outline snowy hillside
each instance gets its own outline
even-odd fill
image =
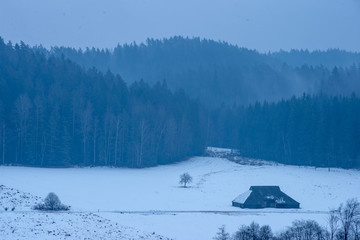
[[[176,239],[212,239],[218,227],[224,224],[230,232],[234,232],[241,224],[249,224],[252,220],[262,224],[269,224],[276,231],[280,230],[289,225],[296,219],[313,219],[325,226],[328,210],[353,197],[360,199],[360,171],[354,170],[332,169],[331,170],[309,167],[304,167],[277,165],[241,165],[221,158],[197,157],[184,162],[172,165],[144,169],[90,168],[50,169],[15,167],[0,167],[0,184],[19,189],[40,196],[44,196],[51,191],[57,193],[63,203],[71,205],[74,212],[78,212],[74,221],[65,214],[63,218],[56,218],[55,222],[63,221],[82,222],[83,214],[87,213],[92,217],[97,215],[122,225],[130,226],[143,231],[164,235]],[[247,191],[251,185],[279,185],[281,190],[299,202],[301,209],[272,209],[254,210],[231,207],[231,201],[241,193]],[[189,188],[183,188],[179,186],[179,175],[187,171],[194,179]],[[4,216],[17,218],[8,212]],[[91,228],[91,224],[85,223]]]
[[[7,187],[3,185],[0,185],[0,211],[29,211],[35,205],[43,201],[40,197],[36,196],[31,195],[33,194],[22,192],[16,189]]]
[[[103,218],[92,213],[86,212],[81,213],[77,212],[47,212],[33,211],[31,208],[36,204],[42,202],[42,198],[18,190],[0,185],[0,240],[7,239],[7,240],[16,239],[77,239],[155,239],[168,239],[153,233],[147,233],[128,227],[123,226],[115,222]]]

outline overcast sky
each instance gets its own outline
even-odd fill
[[[0,0],[0,36],[7,41],[17,42],[21,40],[30,45],[41,44],[46,47],[57,45],[58,46],[113,48],[119,43],[143,42],[148,38],[157,38],[170,37],[176,35],[222,40],[245,47],[262,51],[271,51],[295,49],[319,49],[338,48],[355,51],[360,51],[360,0],[96,0]]]

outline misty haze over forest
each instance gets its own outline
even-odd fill
[[[199,100],[207,106],[218,106],[223,103],[241,105],[253,103],[257,101],[275,101],[301,95],[305,93],[310,94],[347,95],[353,93],[360,93],[360,83],[358,79],[358,65],[360,61],[360,53],[355,53],[338,50],[316,51],[312,52],[300,50],[284,51],[266,54],[261,54],[256,51],[237,47],[226,43],[197,38],[189,39],[178,37],[168,39],[158,40],[148,39],[145,44],[118,45],[114,50],[86,49],[84,51],[71,48],[57,47],[52,48],[50,52],[40,48],[39,50],[59,57],[64,56],[87,68],[94,67],[104,72],[108,70],[123,77],[124,81],[128,83],[143,80],[151,84],[165,81],[172,90],[183,89],[192,97]]]
[[[1,33],[1,94],[0,109],[1,117],[2,163],[48,166],[95,165],[108,165],[141,167],[173,162],[201,153],[206,146],[212,145],[239,149],[245,156],[295,164],[326,166],[358,167],[360,158],[358,97],[360,93],[360,55],[359,51],[360,29],[355,27],[360,18],[360,5],[358,0],[340,1],[257,1],[193,1],[171,2],[161,0],[151,1],[125,1],[85,2],[37,0],[33,2],[23,1],[5,1],[0,11]]]
[[[360,165],[360,127],[358,123],[359,115],[360,67],[358,54],[337,50],[310,53],[305,51],[265,55],[246,49],[240,49],[228,44],[205,40],[176,37],[166,40],[149,40],[147,45],[130,45],[118,46],[113,52],[95,49],[80,51],[69,48],[54,48],[50,51],[40,47],[31,48],[22,42],[14,46],[0,41],[2,67],[0,72],[1,80],[2,157],[2,164],[20,164],[40,166],[106,165],[140,167],[176,162],[187,157],[201,154],[206,146],[215,146],[239,149],[244,156],[269,160],[290,164],[354,168]],[[328,65],[311,65],[291,66],[280,59],[289,59],[293,62],[306,61],[309,55],[316,56],[318,61]],[[330,59],[339,55],[338,61],[326,61],[321,59]]]
[[[2,0],[0,6],[0,238],[17,239],[180,239],[254,240],[341,240],[360,239],[360,204],[358,200],[360,181],[360,0],[354,0],[170,0],[75,0]],[[224,228],[230,226],[230,235]]]

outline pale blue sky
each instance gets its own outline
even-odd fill
[[[176,35],[222,40],[245,47],[262,51],[272,51],[305,48],[312,50],[317,49],[339,48],[347,50],[360,51],[360,0],[97,0],[0,0],[0,36],[7,41],[17,42],[21,40],[31,45],[40,44],[46,47],[57,45],[77,47],[86,47],[113,48],[119,43],[140,42],[145,41],[147,37],[158,38],[168,37]]]

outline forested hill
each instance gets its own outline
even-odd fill
[[[354,95],[347,97],[330,97],[322,95],[313,96],[305,95],[273,103],[257,103],[246,107],[230,108],[225,107],[215,111],[208,129],[207,139],[213,146],[224,146],[239,149],[242,156],[270,160],[287,164],[318,166],[324,167],[333,166],[348,168],[360,168],[360,98]]]
[[[1,163],[38,166],[105,165],[140,167],[175,162],[190,156],[201,154],[204,148],[200,133],[199,106],[182,91],[170,92],[165,84],[157,84],[152,87],[143,82],[135,82],[128,87],[120,77],[109,72],[103,74],[95,69],[85,70],[72,62],[63,58],[47,57],[23,44],[13,46],[5,43],[0,38],[0,155]]]
[[[290,164],[355,168],[360,167],[360,98],[355,93],[349,96],[335,96],[323,94],[310,95],[306,94],[275,102],[265,102],[242,106],[224,105],[220,107],[206,108],[203,104],[191,99],[183,90],[173,91],[169,90],[165,82],[157,83],[152,86],[142,81],[126,84],[122,78],[109,72],[103,73],[93,68],[87,69],[61,56],[51,55],[37,48],[31,48],[23,43],[14,45],[6,44],[0,38],[0,164],[9,164],[33,166],[118,166],[141,167],[171,163],[196,155],[202,154],[205,146],[219,146],[239,149],[243,156],[261,158]],[[330,78],[335,86],[346,86],[343,75],[356,77],[360,68],[354,66],[346,70],[339,68],[333,69]],[[304,67],[310,74],[315,68]],[[355,79],[358,83],[360,78]]]
[[[289,98],[294,95],[300,96],[305,92],[309,94],[324,93],[332,95],[349,95],[353,92],[360,93],[359,70],[360,54],[346,52],[338,50],[331,50],[324,52],[295,51],[266,54],[261,54],[255,51],[237,47],[223,42],[218,42],[196,38],[191,39],[179,37],[174,37],[169,39],[157,40],[149,40],[144,44],[119,45],[112,50],[87,49],[83,51],[61,47],[53,47],[49,54],[57,56],[64,56],[86,67],[95,67],[105,73],[109,68],[112,72],[120,74],[128,83],[142,79],[149,84],[153,84],[160,80],[165,80],[171,90],[182,88],[192,97],[199,100],[207,106],[218,106],[222,103],[244,105],[258,101],[277,101],[283,98]]]
[[[323,66],[331,69],[335,67],[340,67],[345,68],[355,64],[355,65],[360,63],[360,53],[349,52],[337,49],[330,49],[326,51],[315,51],[301,50],[281,51],[267,54],[267,55],[275,58],[291,66],[297,67],[301,67],[302,65],[317,66]]]

